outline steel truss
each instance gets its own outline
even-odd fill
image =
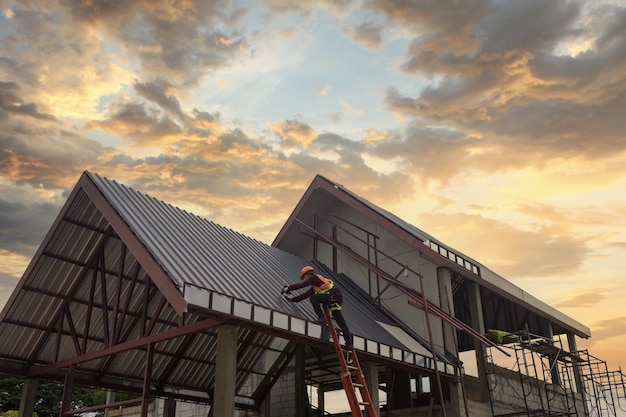
[[[24,378],[55,380],[63,383],[63,392],[61,404],[61,417],[89,411],[95,411],[138,403],[141,408],[141,415],[146,416],[150,397],[155,396],[191,401],[209,403],[207,396],[173,393],[163,384],[180,360],[186,358],[185,348],[199,334],[208,332],[223,322],[187,314],[182,316],[175,311],[146,272],[116,234],[109,227],[88,261],[83,265],[81,275],[70,288],[57,294],[47,291],[44,295],[57,297],[59,301],[53,325],[43,330],[43,334],[34,345],[24,374]],[[94,407],[72,410],[72,390],[74,385],[93,386],[137,394],[138,398]],[[133,381],[115,373],[115,363],[124,355],[130,355],[134,358],[129,366],[137,368],[137,376]],[[157,355],[167,358],[170,367],[157,378],[152,375],[153,357]],[[179,338],[186,340],[177,352],[168,353],[158,349],[158,343]],[[49,357],[48,363],[39,363],[34,359],[43,356]],[[25,287],[30,291],[42,293],[41,289]],[[47,257],[58,257],[49,252]]]

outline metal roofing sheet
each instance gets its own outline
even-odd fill
[[[306,320],[312,320],[315,316],[309,302],[292,303],[285,300],[280,294],[282,287],[299,279],[299,270],[311,262],[271,246],[166,203],[94,174],[88,174],[112,205],[127,222],[129,226],[142,241],[174,282],[182,291],[185,286],[191,285]],[[326,268],[324,273],[351,291],[345,294],[345,316],[354,334],[392,346],[407,349],[403,344],[377,323],[394,324],[387,317],[367,303],[367,297],[358,286],[350,284],[349,278],[336,275]],[[351,293],[359,296],[353,298]]]

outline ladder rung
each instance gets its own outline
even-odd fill
[[[330,330],[335,348],[341,367],[341,379],[353,413],[361,414],[358,409],[357,405],[365,408],[368,416],[374,415],[374,411],[371,402],[371,398],[367,388],[364,382],[364,377],[360,368],[356,355],[356,351],[343,349],[339,342],[338,335],[339,331],[334,327],[329,310],[326,307],[325,314],[329,330]],[[361,399],[365,401],[358,401],[356,389],[360,389]],[[351,372],[357,371],[354,376]],[[349,365],[353,363],[356,365]]]

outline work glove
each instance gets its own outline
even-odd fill
[[[288,290],[288,286],[286,284],[281,291],[281,295],[288,301],[293,302],[293,301],[290,296],[291,292]]]

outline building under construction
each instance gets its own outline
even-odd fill
[[[483,265],[325,177],[316,176],[270,246],[93,173],[83,173],[4,308],[0,320],[0,373],[25,378],[19,417],[32,416],[39,381],[62,382],[61,417],[92,411],[116,415],[203,417],[259,416],[264,417],[351,415],[410,417],[415,416],[618,416],[626,410],[625,378],[621,370],[609,370],[605,362],[577,348],[577,339],[590,337],[590,329],[527,293]],[[346,349],[329,316],[326,323],[318,323],[310,302],[290,303],[280,294],[284,285],[297,281],[300,270],[308,264],[333,281],[345,295],[343,312],[354,336],[354,349]],[[107,405],[74,410],[71,393],[74,385],[106,389],[110,393]],[[132,393],[132,399],[116,401],[116,393]]]

